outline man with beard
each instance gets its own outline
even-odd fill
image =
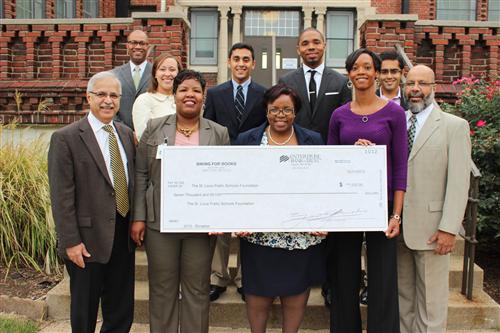
[[[409,70],[405,87],[405,95],[409,104],[407,115],[409,157],[408,164],[408,183],[404,201],[402,230],[398,250],[398,281],[401,333],[420,332],[442,332],[446,330],[448,299],[448,276],[450,256],[455,244],[455,239],[464,216],[468,195],[471,160],[471,148],[468,123],[463,119],[441,111],[434,100],[435,77],[433,72],[428,66],[418,65]]]

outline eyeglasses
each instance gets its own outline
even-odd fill
[[[430,87],[435,85],[435,82],[431,82],[417,81],[419,82],[413,81],[406,81],[405,85],[409,87],[414,87],[418,85],[418,86],[426,88],[426,87]]]
[[[390,73],[390,74],[395,75],[401,72],[401,70],[399,69],[394,68],[392,69],[381,69],[380,72],[381,74],[386,75]]]
[[[294,109],[292,108],[285,108],[281,109],[275,108],[271,108],[273,109],[268,109],[268,113],[272,115],[277,115],[281,112],[285,115],[290,115],[294,113]]]
[[[148,46],[148,43],[144,41],[141,41],[131,40],[126,42],[128,43],[128,44],[133,46],[137,46],[138,45],[142,47],[146,46],[147,44]]]
[[[112,99],[112,100],[116,100],[120,98],[121,95],[119,94],[114,93],[100,92],[102,91],[96,92],[90,91],[89,93],[94,95],[98,98],[100,99],[104,99],[108,97]]]

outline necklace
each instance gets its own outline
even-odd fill
[[[183,128],[179,127],[179,124],[176,124],[176,128],[178,132],[185,136],[189,138],[192,133],[197,129],[198,125],[198,124],[190,128]]]
[[[292,125],[292,130],[290,136],[284,141],[280,143],[274,140],[271,134],[271,131],[269,127],[268,131],[269,138],[274,144],[279,145],[286,145],[292,138],[294,134],[294,129]]]
[[[363,123],[367,123],[369,119],[368,116],[364,115],[366,116],[362,116],[361,120]]]

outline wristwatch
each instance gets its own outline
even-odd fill
[[[397,220],[400,225],[401,223],[401,216],[397,214],[393,214],[389,217],[392,219],[393,219]]]

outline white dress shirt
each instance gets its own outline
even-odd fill
[[[102,122],[94,116],[92,112],[89,112],[87,118],[90,125],[93,131],[99,146],[106,165],[109,177],[114,187],[114,181],[111,166],[111,161],[109,145],[109,133],[104,130],[103,128],[106,124]],[[127,178],[127,185],[129,181],[128,168],[128,162],[127,157],[119,136],[113,123],[113,120],[108,124],[112,126],[117,140],[122,160],[125,170],[126,180]]]
[[[401,88],[398,88],[398,92],[396,96],[391,99],[390,100],[395,103],[399,105],[401,105]],[[386,100],[389,100],[389,98],[384,95],[382,90],[381,87],[379,91],[380,93],[380,97]]]
[[[419,133],[433,109],[434,108],[434,104],[433,103],[420,112],[416,114],[416,119],[417,119],[415,127],[415,142],[417,138]],[[407,128],[408,130],[411,124],[410,119],[412,113],[409,109],[406,113],[407,124]]]
[[[315,68],[311,68],[304,64],[303,63],[303,68],[306,84],[306,88],[307,92],[308,92],[311,75],[310,71],[308,70],[312,70],[316,71],[315,76],[314,74],[314,79],[316,83],[316,95],[318,99],[321,81],[325,66],[323,62],[322,64]],[[309,92],[307,95],[310,96]]]
[[[133,78],[134,76],[134,72],[136,67],[138,66],[140,69],[140,77],[142,80],[142,76],[145,70],[147,63],[146,59],[144,62],[139,65],[134,64],[131,60],[129,63],[130,64],[131,74]]]
[[[233,78],[232,80],[233,90],[233,100],[237,99],[236,98],[237,91],[237,87],[240,85],[242,86],[242,90],[244,97],[245,103],[246,105],[248,90],[249,86],[251,82],[251,77],[249,77],[246,81],[240,84],[236,82]]]

